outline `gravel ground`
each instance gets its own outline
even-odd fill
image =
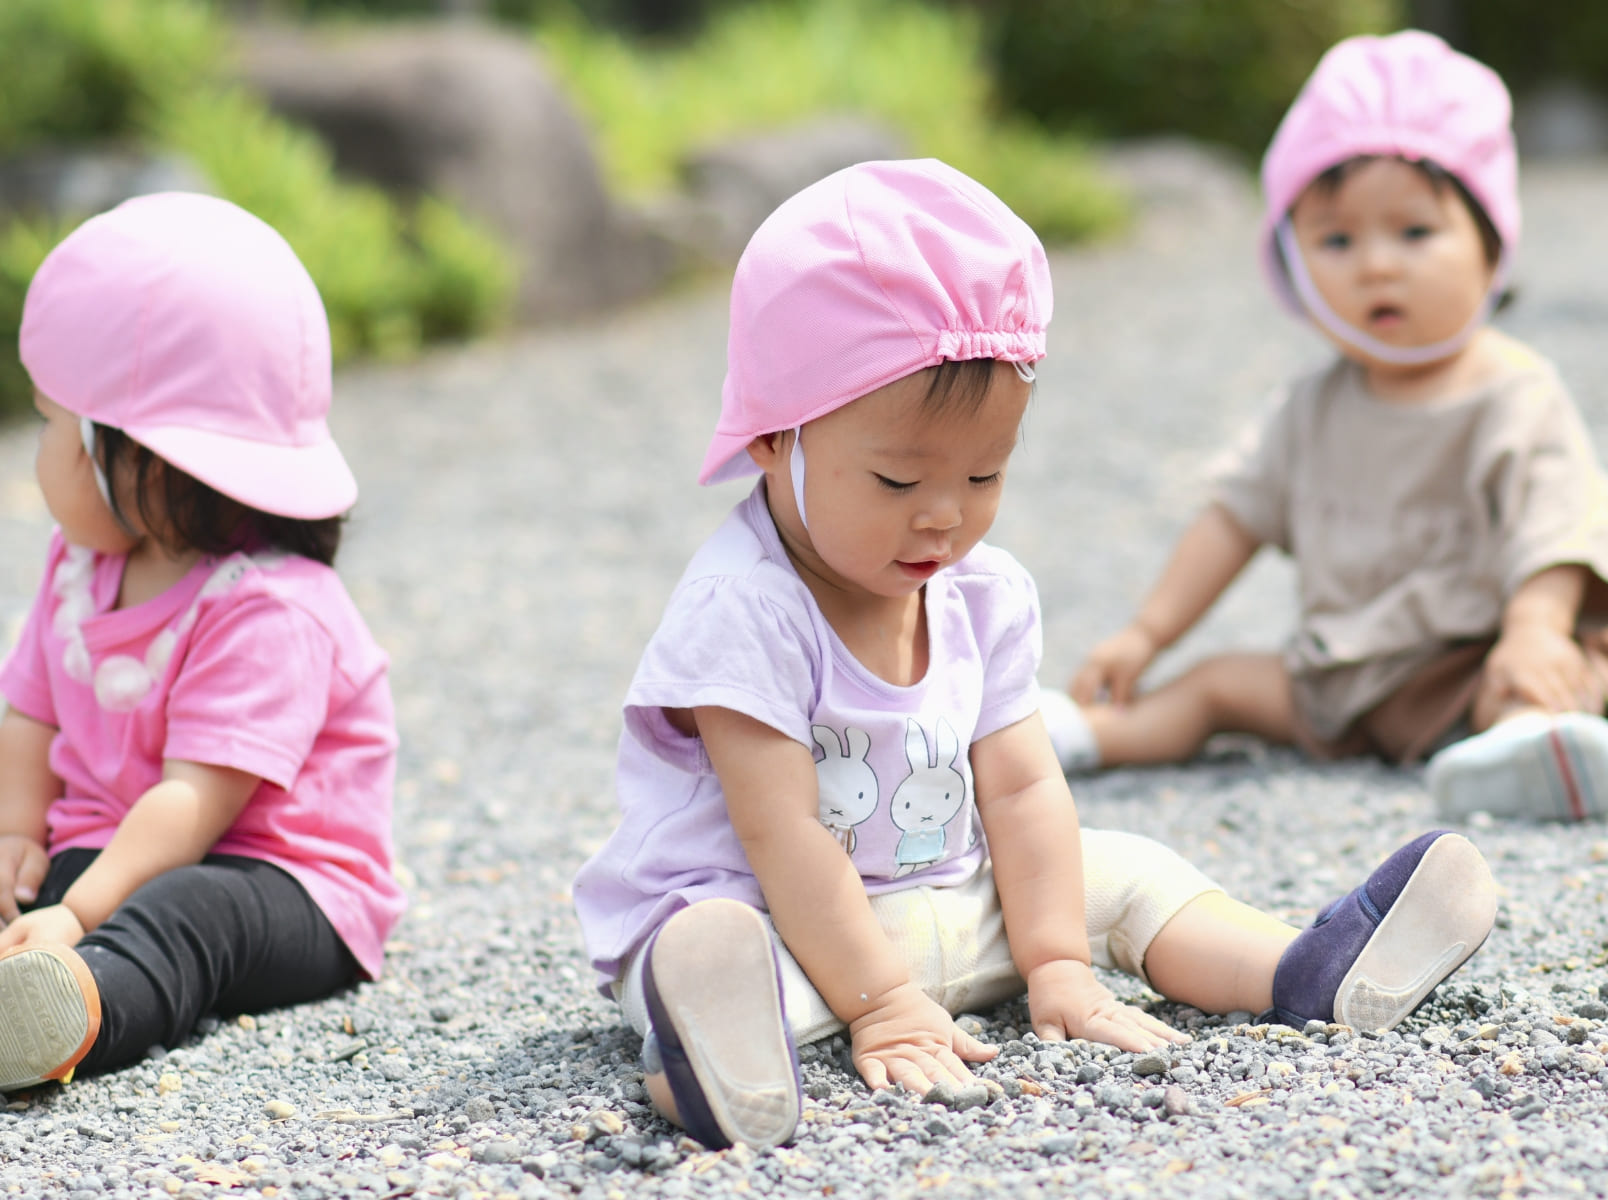
[[[713,286],[611,319],[398,368],[354,371],[341,378],[336,428],[364,488],[342,565],[353,592],[391,653],[404,738],[396,839],[414,905],[394,936],[386,978],[316,1005],[221,1022],[125,1071],[14,1097],[0,1112],[0,1191],[16,1196],[573,1196],[775,1194],[995,1194],[1035,1186],[1154,1196],[1558,1195],[1608,1193],[1607,829],[1478,823],[1471,829],[1505,889],[1498,926],[1482,953],[1395,1033],[1372,1038],[1335,1027],[1266,1028],[1164,1004],[1121,976],[1112,985],[1195,1035],[1187,1046],[1138,1058],[1085,1044],[1037,1045],[1018,1002],[965,1020],[1004,1053],[980,1072],[985,1086],[931,1103],[862,1088],[838,1039],[804,1050],[809,1105],[793,1147],[707,1153],[652,1116],[641,1089],[636,1040],[592,988],[567,890],[574,870],[608,833],[617,706],[637,655],[688,555],[741,493],[691,483],[715,411],[723,364],[724,296]],[[1204,458],[1255,412],[1273,383],[1323,354],[1313,337],[1277,313],[1251,268],[1254,209],[1246,192],[1218,187],[1203,210],[1158,204],[1125,243],[1055,257],[1058,316],[1027,434],[995,537],[1037,572],[1046,613],[1046,679],[1065,677],[1083,650],[1125,618],[1196,505]],[[1161,836],[1245,898],[1300,922],[1432,819],[1419,774],[1362,762],[1322,766],[1230,739],[1187,768],[1116,772],[1078,784],[1084,821]],[[1561,363],[1599,437],[1608,437],[1608,290],[1601,220],[1608,166],[1532,169],[1526,181],[1527,242],[1512,329]],[[37,581],[47,521],[31,481],[31,430],[0,433],[0,613],[17,620]],[[1261,560],[1161,670],[1223,645],[1276,645],[1292,613],[1288,571]]]

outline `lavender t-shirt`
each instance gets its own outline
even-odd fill
[[[908,687],[887,683],[864,668],[834,634],[787,558],[768,512],[762,483],[728,517],[687,568],[641,661],[626,698],[616,777],[622,824],[576,877],[574,896],[590,956],[606,992],[631,953],[674,911],[705,898],[730,897],[764,908],[762,894],[727,815],[723,795],[700,739],[683,735],[667,722],[663,709],[714,705],[743,713],[812,748],[818,767],[820,821],[835,833],[871,894],[917,884],[942,886],[961,882],[975,871],[985,853],[969,758],[971,743],[1036,713],[1041,634],[1036,590],[1029,574],[1006,552],[982,544],[924,586],[930,662],[924,679]]]

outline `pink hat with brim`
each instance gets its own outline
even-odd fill
[[[1501,238],[1505,259],[1512,261],[1521,226],[1510,96],[1500,77],[1488,67],[1452,49],[1437,36],[1409,29],[1386,37],[1360,36],[1342,41],[1325,53],[1277,129],[1261,166],[1265,206],[1258,245],[1264,272],[1277,297],[1294,312],[1305,313],[1283,272],[1276,246],[1276,230],[1304,190],[1324,171],[1359,156],[1395,156],[1411,161],[1430,160],[1456,178],[1481,206]]]
[[[1047,258],[1035,233],[986,188],[940,161],[930,160],[866,162],[832,174],[784,202],[754,233],[736,269],[731,295],[728,361],[720,418],[700,471],[700,483],[719,482],[758,472],[744,449],[757,436],[804,425],[876,389],[941,361],[987,358],[1026,364],[1044,357],[1052,294]]]
[[[73,413],[119,429],[182,471],[251,508],[291,518],[318,519],[341,514],[356,500],[356,483],[325,422],[333,391],[327,317],[314,283],[285,240],[266,223],[229,202],[202,195],[166,193],[132,199],[78,227],[44,260],[27,293],[20,337],[21,359],[38,391]]]

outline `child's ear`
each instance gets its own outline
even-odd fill
[[[763,471],[770,471],[781,459],[785,432],[775,432],[757,436],[747,446],[747,452],[756,465]]]

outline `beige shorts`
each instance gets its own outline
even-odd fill
[[[914,886],[872,896],[871,911],[896,949],[904,956],[914,981],[950,1013],[984,1010],[1021,994],[1025,986],[1013,963],[990,863],[986,862],[968,882],[946,887]],[[1220,890],[1216,884],[1172,850],[1148,838],[1129,833],[1086,829],[1082,831],[1087,929],[1094,965],[1123,971],[1144,981],[1144,957],[1157,932],[1185,905],[1202,894]],[[785,1010],[795,1041],[802,1045],[843,1030],[843,1026],[771,927],[781,972]],[[627,1022],[644,1036],[649,1027],[642,981],[643,953],[631,957],[612,989]]]

